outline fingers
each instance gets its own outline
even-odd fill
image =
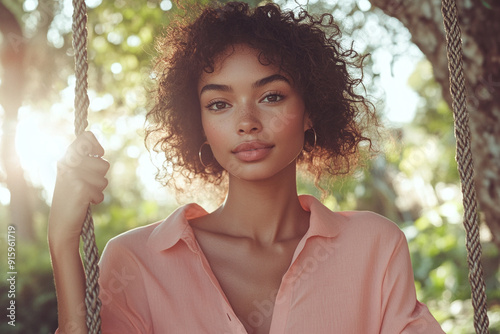
[[[58,163],[58,170],[49,219],[50,240],[57,242],[69,242],[78,244],[80,235],[89,204],[98,204],[104,200],[103,192],[108,183],[105,176],[110,164],[102,158],[104,150],[92,133],[84,132],[70,145],[65,155]]]
[[[104,150],[93,133],[89,131],[85,131],[83,134],[78,137],[72,145],[77,150],[79,154],[86,155],[91,155],[101,157],[104,155]]]
[[[96,204],[102,202],[104,198],[103,191],[106,187],[108,182],[105,176],[111,165],[101,157],[104,155],[104,150],[95,137],[91,132],[84,132],[70,145],[64,157],[58,162],[58,175],[59,183],[68,195],[76,199],[76,202],[83,202]]]
[[[65,165],[70,168],[77,169],[84,171],[93,172],[99,174],[105,175],[109,169],[110,165],[108,161],[100,157],[86,156],[80,156],[78,163],[73,163],[76,161],[72,158],[72,164],[67,163],[66,158],[61,161],[61,165]]]
[[[77,203],[81,203],[87,205],[90,203],[95,204],[101,203],[104,199],[103,191],[108,186],[108,180],[102,175],[97,173],[72,169],[66,169],[60,180],[65,190],[66,196],[70,196],[74,198]]]
[[[97,140],[93,133],[87,131],[78,136],[77,138],[69,147],[65,155],[63,163],[70,167],[79,167],[86,160],[87,160],[87,165],[89,160],[85,158],[89,157],[96,158],[101,158],[104,154],[104,149]]]
[[[92,132],[86,131],[76,138],[74,142],[69,147],[64,157],[60,162],[61,163],[71,168],[92,169],[97,168],[98,171],[107,171],[108,166],[104,159],[97,160],[94,158],[100,158],[106,153]]]
[[[88,195],[88,202],[93,204],[97,204],[101,203],[104,199],[104,195],[103,190],[108,186],[108,180],[100,174],[92,173],[87,173],[85,174],[80,174],[79,176],[84,184],[85,189]]]

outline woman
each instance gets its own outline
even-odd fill
[[[162,222],[134,229],[111,240],[104,251],[101,262],[102,331],[109,333],[443,333],[425,305],[416,300],[413,276],[406,240],[397,226],[383,217],[367,212],[332,212],[312,196],[296,194],[296,166],[302,167],[319,180],[323,173],[335,175],[351,171],[363,148],[370,150],[371,141],[365,132],[378,125],[371,104],[353,90],[361,81],[350,76],[348,67],[361,67],[362,59],[353,50],[340,48],[340,31],[329,15],[316,19],[305,12],[296,15],[282,11],[272,3],[251,11],[246,4],[233,3],[220,7],[207,8],[192,22],[174,24],[159,44],[159,55],[155,71],[158,83],[155,105],[148,115],[147,140],[166,155],[165,172],[166,183],[178,187],[180,174],[184,182],[198,178],[220,187],[227,179],[227,192],[223,204],[210,214],[194,203],[181,207]],[[101,203],[106,183],[105,174],[109,166],[102,158],[104,151],[92,134],[87,132],[75,140],[67,152],[68,157],[78,157],[79,165],[61,161],[49,223],[49,239],[58,296],[60,332],[86,332],[83,308],[84,276],[78,251],[80,230],[88,203]]]

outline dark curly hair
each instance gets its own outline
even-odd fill
[[[362,64],[365,57],[353,50],[342,46],[340,29],[329,13],[316,18],[303,10],[298,13],[282,11],[273,3],[252,9],[245,2],[205,7],[199,16],[191,21],[185,17],[171,24],[157,43],[158,54],[154,70],[157,82],[154,105],[147,115],[146,145],[164,154],[166,159],[156,178],[167,184],[180,174],[189,180],[197,177],[214,184],[220,184],[225,171],[216,161],[205,168],[200,162],[199,151],[205,140],[202,127],[197,84],[202,71],[213,72],[215,58],[229,47],[236,44],[246,44],[260,52],[261,64],[272,63],[290,75],[303,97],[308,115],[317,134],[316,147],[311,152],[303,151],[298,158],[298,166],[306,168],[318,181],[323,172],[336,175],[349,173],[357,163],[362,151],[371,151],[372,140],[367,137],[367,130],[376,128],[378,124],[373,105],[355,90],[364,87],[362,83]],[[358,69],[359,78],[354,78],[349,71]],[[363,141],[368,145],[360,145]]]

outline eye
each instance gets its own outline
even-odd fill
[[[216,111],[224,109],[229,107],[230,106],[227,102],[221,101],[212,101],[214,102],[210,102],[206,107],[209,111],[210,110]]]
[[[276,92],[272,92],[265,96],[262,100],[262,102],[273,103],[279,102],[280,101],[284,99],[284,95],[280,93]]]

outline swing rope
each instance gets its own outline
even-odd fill
[[[485,334],[489,332],[488,328],[489,324],[487,312],[485,287],[481,262],[481,246],[479,238],[479,226],[477,214],[477,202],[474,184],[474,172],[470,141],[470,132],[466,104],[465,81],[463,71],[461,39],[455,0],[442,0],[442,11],[447,43],[448,64],[450,75],[450,87],[457,145],[457,160],[459,173],[462,185],[464,212],[464,225],[466,233],[466,246],[468,255],[469,279],[472,290],[472,302],[474,309],[474,326],[477,333]],[[88,125],[87,118],[89,102],[87,94],[87,33],[86,26],[87,18],[85,0],[73,0],[73,43],[75,55],[75,72],[76,76],[75,95],[75,135],[81,134]],[[86,291],[85,302],[87,310],[86,322],[89,334],[100,333],[100,307],[98,278],[99,274],[98,261],[99,257],[95,240],[93,221],[89,207],[82,230],[82,237],[84,245],[84,257],[86,280]]]
[[[485,334],[489,332],[488,328],[489,324],[487,312],[485,285],[481,261],[481,245],[479,235],[479,226],[477,210],[477,202],[474,181],[474,170],[470,140],[469,117],[467,109],[466,93],[462,54],[461,36],[455,0],[442,0],[442,12],[446,34],[448,65],[450,76],[450,88],[457,146],[456,151],[456,158],[462,186],[464,213],[464,225],[466,233],[466,244],[469,273],[469,281],[471,286],[472,300],[474,311],[474,326],[477,333]]]
[[[74,7],[72,28],[73,30],[73,45],[75,56],[75,74],[76,78],[75,91],[75,119],[74,123],[75,129],[75,133],[77,136],[84,132],[88,124],[87,119],[89,101],[87,93],[87,73],[88,69],[87,58],[87,30],[86,26],[87,20],[86,5],[84,0],[73,0],[73,7]],[[99,299],[99,287],[98,283],[99,273],[98,263],[99,257],[94,232],[94,225],[89,205],[81,234],[83,242],[84,259],[86,280],[86,286],[85,303],[87,312],[86,319],[86,323],[89,334],[100,333],[100,313],[101,303]]]

